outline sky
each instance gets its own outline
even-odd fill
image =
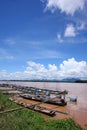
[[[9,80],[14,79],[18,80],[23,79],[23,80],[34,79],[56,79],[58,80],[68,78],[78,78],[82,79],[87,80],[87,0],[31,0],[0,0],[0,80]]]

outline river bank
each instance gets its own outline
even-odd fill
[[[82,130],[82,128],[77,125],[72,119],[62,120],[51,120],[49,116],[48,115],[49,121],[48,119],[44,119],[44,117],[39,113],[25,108],[21,110],[17,110],[15,111],[2,114],[0,114],[0,130],[6,130],[4,129],[9,130],[9,129],[14,130],[27,130],[25,129],[32,130],[30,129],[35,130],[50,130],[48,129],[53,130],[69,130],[67,129],[74,130]],[[9,110],[11,109],[20,107],[20,106],[14,103],[9,101],[9,99],[10,95],[5,95],[0,92],[0,104],[2,107],[0,110],[1,111],[9,109]]]

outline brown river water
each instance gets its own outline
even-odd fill
[[[41,105],[49,107],[55,110],[56,109],[60,110],[61,111],[66,112],[70,115],[67,116],[59,113],[58,112],[56,117],[52,117],[52,119],[64,119],[70,117],[71,117],[80,125],[86,129],[87,129],[87,83],[70,83],[54,82],[8,82],[10,83],[18,85],[33,87],[40,88],[48,89],[57,90],[68,90],[68,95],[66,95],[67,104],[68,105],[63,107],[52,105],[47,104],[45,103]],[[77,102],[75,103],[76,102],[71,102],[69,98],[70,97],[77,97]],[[45,118],[49,118],[47,117],[45,116]]]

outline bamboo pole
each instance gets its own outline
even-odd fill
[[[20,107],[18,108],[11,109],[9,110],[1,111],[0,114],[11,112],[22,109],[25,107]]]

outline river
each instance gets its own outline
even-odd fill
[[[68,95],[66,97],[67,102],[67,106],[65,108],[70,115],[72,117],[73,117],[76,122],[80,125],[86,128],[87,128],[87,83],[71,83],[55,82],[17,82],[19,81],[15,82],[11,81],[7,83],[9,83],[19,85],[32,87],[41,88],[47,89],[58,90],[68,90]],[[69,97],[77,97],[77,103],[70,102]],[[3,83],[2,80],[0,83]]]

